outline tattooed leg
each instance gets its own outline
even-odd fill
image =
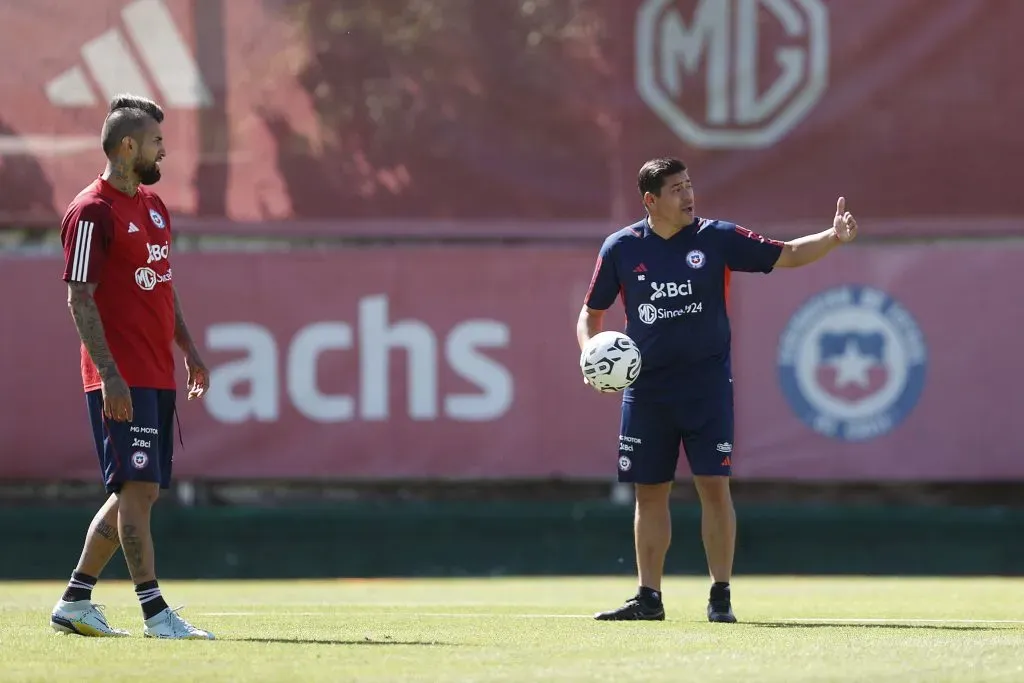
[[[158,484],[146,482],[125,482],[118,496],[118,529],[122,550],[133,582],[137,585],[155,580],[155,553],[150,527],[151,509],[159,494]]]
[[[118,519],[118,499],[115,495],[111,495],[95,516],[89,528],[82,553],[75,571],[81,573],[98,578],[103,570],[120,546],[119,537],[117,529]]]

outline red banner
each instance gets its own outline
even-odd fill
[[[573,331],[595,255],[574,249],[385,249],[253,255],[177,255],[173,272],[194,334],[212,371],[212,389],[204,401],[180,406],[185,446],[175,457],[175,472],[182,477],[398,478],[431,476],[464,478],[606,475],[615,460],[607,445],[615,443],[618,425],[616,400],[597,394],[583,385]],[[0,373],[27,389],[3,411],[4,477],[93,476],[95,469],[77,377],[75,333],[64,302],[59,262],[32,259],[2,262],[0,284],[27,291],[3,326]],[[43,457],[18,457],[24,453],[47,454]]]
[[[212,370],[212,388],[205,400],[180,405],[184,444],[175,454],[175,475],[186,478],[614,478],[619,400],[583,386],[573,329],[597,250],[593,250],[542,248],[363,249],[262,254],[177,254],[173,272],[190,324]],[[733,278],[734,358],[737,389],[736,474],[741,478],[841,480],[988,480],[1024,478],[1024,463],[1015,446],[1024,441],[1024,423],[1015,416],[1022,379],[1014,361],[1020,324],[1016,295],[1024,286],[1020,264],[1024,249],[1007,247],[849,247],[830,256],[827,265]],[[0,477],[13,479],[96,478],[98,473],[78,378],[77,339],[66,306],[59,261],[49,258],[0,259],[0,286],[12,296],[0,321],[0,375],[9,381],[0,410]],[[621,309],[615,308],[608,321],[618,327]]]
[[[52,227],[69,200],[103,168],[97,139],[107,99],[123,89],[151,95],[167,107],[166,138],[169,151],[160,190],[186,230],[385,235],[595,235],[632,220],[639,206],[634,186],[637,167],[650,155],[679,154],[692,165],[700,212],[792,234],[826,223],[839,193],[881,234],[930,236],[936,233],[1020,234],[1024,197],[1009,182],[1024,151],[1024,89],[1015,86],[1024,56],[1024,3],[1001,0],[901,0],[871,2],[810,0],[558,0],[553,2],[434,0],[410,6],[376,0],[259,2],[255,0],[37,0],[0,5],[6,36],[0,47],[5,68],[0,76],[0,222],[25,221]]]
[[[737,302],[734,347],[737,381],[737,451],[744,454],[737,471],[747,478],[826,480],[930,480],[934,481],[1024,479],[1024,459],[1020,454],[1024,425],[1017,415],[1024,378],[1016,359],[1022,324],[1018,293],[1024,285],[1021,245],[968,246],[955,244],[931,247],[894,246],[841,249],[828,257],[828,262],[770,276],[753,283],[746,277]]]

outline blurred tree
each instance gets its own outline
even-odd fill
[[[22,224],[43,225],[51,228],[60,221],[62,215],[55,213],[52,183],[36,156],[26,153],[0,154],[0,188],[4,189],[0,203],[0,228],[15,226]],[[0,137],[16,138],[18,133],[6,122],[0,119]]]
[[[283,11],[301,30],[305,43],[305,60],[296,76],[313,101],[321,129],[318,145],[298,133],[281,117],[265,117],[278,142],[278,164],[290,190],[297,217],[520,218],[607,218],[611,205],[609,164],[618,135],[612,63],[605,56],[609,26],[598,0],[352,0],[342,4],[327,0],[290,0]]]

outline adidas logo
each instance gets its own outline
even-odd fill
[[[635,273],[645,273],[648,271],[647,270],[646,266],[642,263],[641,262],[638,266],[633,269],[634,274]]]
[[[108,101],[116,94],[126,92],[146,97],[171,108],[194,109],[208,107],[214,102],[194,58],[177,28],[169,11],[161,0],[137,0],[124,8],[121,14],[126,31],[141,61],[137,61],[119,28],[112,28],[82,46],[81,55],[85,66],[75,65],[44,85],[49,102],[59,107],[89,107],[99,104],[97,93]],[[163,96],[154,96],[154,88]]]
[[[130,222],[128,228],[127,232],[130,234],[131,233],[135,233],[139,232],[139,228],[132,222]]]

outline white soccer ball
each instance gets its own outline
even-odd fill
[[[580,358],[580,365],[583,374],[589,385],[601,392],[619,392],[630,386],[637,378],[641,369],[641,357],[639,349],[630,337],[618,331],[604,331],[591,338],[584,348]]]

